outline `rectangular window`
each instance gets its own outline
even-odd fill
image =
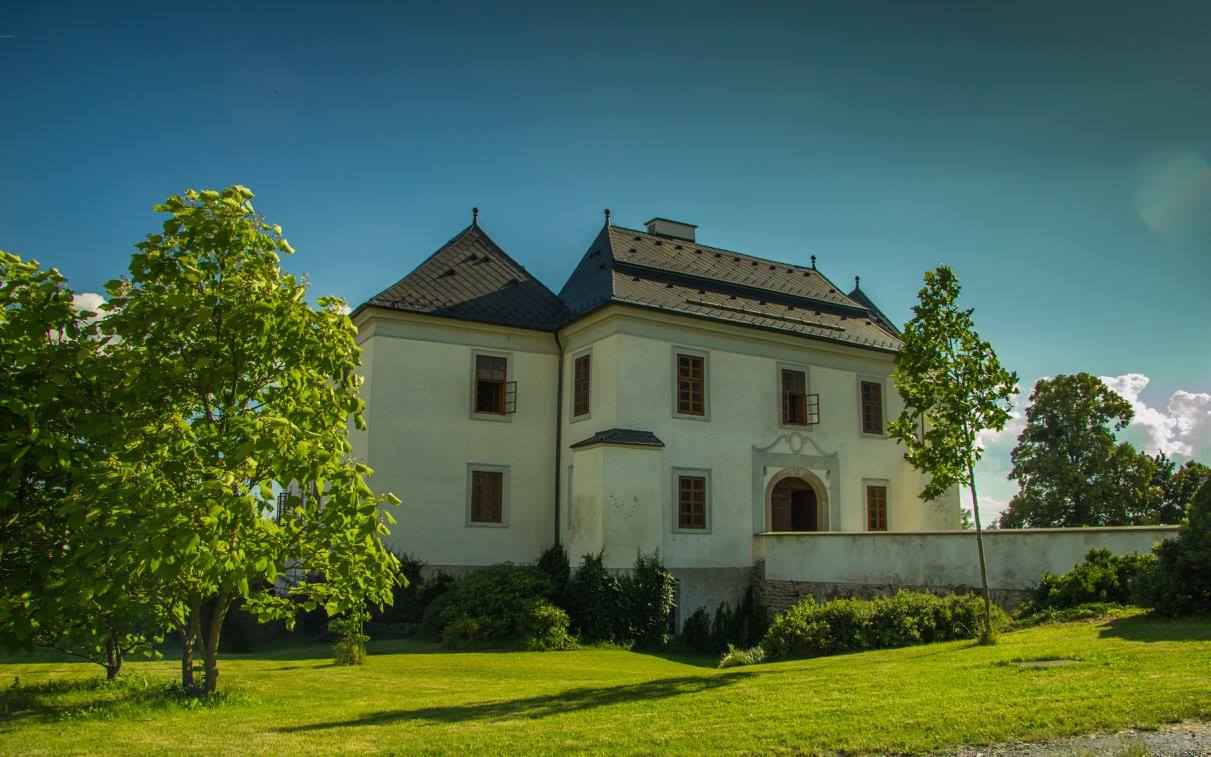
[[[591,356],[587,354],[575,359],[573,365],[573,417],[589,415],[590,410],[590,394]]]
[[[502,524],[503,517],[504,473],[499,471],[474,470],[472,474],[470,518],[471,523],[490,524]]]
[[[693,355],[677,354],[677,406],[679,414],[701,416],[705,415],[705,361],[703,357]]]
[[[867,501],[867,527],[869,531],[888,531],[887,502],[887,490],[886,486],[867,485],[866,489]]]
[[[863,433],[878,435],[883,435],[884,431],[882,385],[876,382],[862,381],[860,385],[861,403],[861,428]]]
[[[682,475],[678,478],[678,529],[706,529],[706,497],[707,481],[705,477]]]
[[[505,415],[506,409],[507,358],[485,355],[476,355],[476,369],[475,412]]]

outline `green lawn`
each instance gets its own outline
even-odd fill
[[[0,752],[313,752],[322,750],[420,752],[471,751],[746,752],[880,751],[917,752],[954,746],[1118,730],[1192,718],[1211,719],[1211,619],[1172,622],[1130,617],[1111,621],[1047,626],[1003,635],[999,644],[989,648],[961,642],[723,670],[713,669],[711,661],[601,649],[542,653],[453,653],[411,641],[372,644],[373,655],[361,669],[332,667],[325,646],[290,647],[255,655],[227,656],[219,687],[230,694],[224,703],[203,708],[145,698],[136,687],[73,686],[100,673],[94,665],[54,661],[0,663]],[[129,664],[124,676],[169,681],[174,661]],[[1063,666],[1025,667],[1014,661],[1075,658]]]

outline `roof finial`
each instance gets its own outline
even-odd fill
[[[854,279],[855,283],[855,289],[859,289],[860,287],[860,276],[856,275],[855,275]]]
[[[478,217],[479,211],[478,207],[472,207],[473,218],[472,225],[474,226],[478,226]]]
[[[607,207],[604,211],[604,221],[606,226],[611,226],[611,211]]]
[[[811,255],[811,266],[813,270],[816,270],[816,255]]]

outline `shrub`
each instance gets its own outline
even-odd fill
[[[406,553],[396,553],[400,565],[399,574],[400,580],[393,588],[393,604],[379,608],[372,608],[369,626],[375,634],[406,635],[420,628],[429,605],[439,596],[449,590],[454,579],[447,574],[439,572],[426,577],[422,574],[426,563]]]
[[[622,589],[619,580],[604,567],[604,552],[595,556],[586,554],[578,568],[568,581],[568,607],[572,629],[585,643],[595,643],[609,641],[622,641],[625,635],[621,621]]]
[[[712,633],[710,617],[704,608],[700,607],[683,622],[681,633],[678,640],[681,646],[689,650],[702,653],[709,653],[714,651],[714,642]]]
[[[1207,480],[1195,493],[1187,509],[1187,514],[1176,538],[1160,542],[1155,549],[1157,560],[1153,581],[1150,590],[1151,601],[1158,612],[1165,615],[1178,616],[1211,612],[1211,480]]]
[[[368,617],[368,613],[362,609],[350,613],[345,616],[331,619],[328,624],[329,634],[337,637],[333,652],[335,662],[340,665],[359,665],[363,664],[366,652],[365,645],[369,638],[363,631],[363,627]]]
[[[749,648],[739,648],[729,644],[725,653],[719,662],[718,668],[725,668],[763,663],[766,659],[766,653],[763,647],[759,645]]]
[[[569,604],[568,585],[571,578],[571,570],[568,555],[566,549],[562,543],[557,543],[546,549],[539,557],[535,567],[549,578],[551,586],[550,600],[558,606],[566,609]]]
[[[1121,605],[1112,603],[1087,603],[1065,608],[1056,608],[1052,607],[1034,610],[1019,608],[1019,612],[1015,614],[1013,625],[1018,628],[1026,628],[1048,623],[1070,622],[1097,618],[1116,617],[1121,616],[1128,609]]]
[[[1019,611],[1024,615],[1046,609],[1062,609],[1089,603],[1110,603],[1127,604],[1147,602],[1147,589],[1156,559],[1151,555],[1135,553],[1117,556],[1104,549],[1094,549],[1089,551],[1082,562],[1066,573],[1061,574],[1043,573],[1030,604]]]
[[[663,566],[658,550],[651,555],[637,554],[634,569],[622,580],[622,592],[624,600],[624,616],[626,627],[626,639],[641,647],[658,648],[667,645],[670,637],[670,618],[675,605],[676,578]]]
[[[775,617],[761,644],[769,659],[819,656],[872,649],[894,647],[964,638],[977,638],[983,629],[983,604],[977,595],[952,595],[941,597],[926,593],[902,591],[894,595],[867,600],[847,598],[834,600],[821,604],[810,598]],[[1005,614],[994,607],[994,631],[1004,624]]]
[[[434,601],[426,613],[423,624],[428,632],[451,646],[519,646],[529,649],[563,649],[574,645],[568,631],[568,615],[547,600],[551,587],[550,579],[534,566],[517,566],[505,563],[479,569],[456,581],[451,590]]]

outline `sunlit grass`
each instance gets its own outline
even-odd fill
[[[415,642],[374,643],[365,667],[333,667],[326,646],[294,646],[224,659],[220,685],[227,699],[203,707],[169,689],[177,668],[173,661],[130,663],[119,686],[102,684],[99,667],[48,660],[0,664],[0,752],[139,752],[162,751],[269,753],[330,750],[408,752],[486,751],[518,753],[580,751],[643,753],[870,751],[920,752],[967,744],[1042,739],[1211,717],[1211,619],[1172,622],[1136,616],[1048,626],[1003,634],[994,647],[961,642],[717,670],[711,660],[642,654],[613,649],[539,653],[453,653]]]

